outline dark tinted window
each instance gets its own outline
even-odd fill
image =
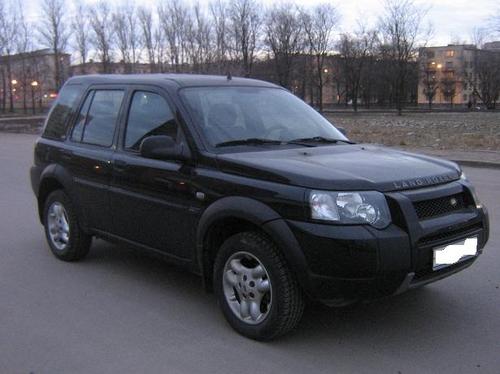
[[[94,91],[91,91],[88,95],[79,113],[71,136],[71,140],[75,141],[80,142],[82,141],[83,131],[87,117],[88,111],[94,95]]]
[[[43,135],[45,137],[57,139],[64,139],[66,134],[66,127],[69,118],[74,111],[77,103],[82,93],[83,89],[82,85],[66,85],[59,93],[58,97],[49,115]]]
[[[96,90],[90,103],[90,107],[86,116],[84,111],[85,105],[83,106],[79,118],[79,122],[76,126],[82,126],[78,124],[82,121],[82,115],[84,119],[85,124],[83,130],[80,136],[81,141],[85,143],[108,147],[112,144],[117,119],[123,98],[124,92],[120,90]],[[90,94],[86,101],[86,105],[89,100]],[[75,128],[75,131],[80,131]]]
[[[181,97],[189,108],[197,126],[203,131],[206,139],[214,146],[224,142],[254,138],[285,142],[303,138],[322,137],[331,139],[346,140],[346,138],[319,113],[294,95],[282,89],[255,87],[201,87],[199,88],[186,88],[181,90]]]
[[[149,136],[158,135],[166,135],[176,139],[177,128],[174,116],[166,100],[161,96],[155,93],[138,91],[134,93],[129,112],[125,141],[125,148],[134,150],[138,150],[143,139]]]

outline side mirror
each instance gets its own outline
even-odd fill
[[[188,159],[189,157],[187,149],[185,149],[185,145],[176,143],[172,137],[163,135],[156,135],[154,136],[150,136],[142,140],[140,147],[140,155],[146,158],[166,160],[179,160],[183,161]]]

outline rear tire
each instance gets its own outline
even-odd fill
[[[56,190],[49,195],[45,201],[43,219],[46,238],[52,253],[59,259],[65,261],[76,261],[84,258],[87,254],[90,248],[92,237],[84,233],[79,224],[78,219],[71,200],[63,190]]]
[[[245,336],[255,340],[268,341],[285,334],[295,328],[302,316],[304,308],[304,297],[295,276],[290,270],[283,255],[272,241],[262,234],[257,232],[244,232],[235,235],[226,240],[221,247],[216,257],[214,267],[214,288],[217,300],[227,321],[236,331]]]

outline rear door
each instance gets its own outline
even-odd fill
[[[107,231],[111,228],[111,217],[109,209],[109,186],[111,179],[112,167],[111,163],[117,134],[117,124],[119,120],[126,91],[124,87],[116,86],[107,86],[105,87],[92,87],[88,90],[77,115],[65,151],[65,165],[71,172],[84,213],[91,228]]]
[[[194,252],[195,223],[198,211],[195,207],[195,192],[191,182],[192,167],[177,161],[145,159],[139,153],[140,144],[143,139],[152,135],[167,135],[179,142],[185,141],[173,108],[166,94],[162,90],[147,86],[145,87],[136,87],[130,95],[127,115],[119,141],[118,149],[113,158],[113,177],[110,192],[113,221],[113,231],[116,235],[157,250],[166,252],[179,258],[190,259]]]

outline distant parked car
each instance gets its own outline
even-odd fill
[[[48,117],[42,136],[36,143],[31,179],[38,203],[39,214],[52,254],[64,261],[80,260],[88,253],[93,237],[129,244],[164,256],[200,275],[207,290],[214,291],[225,318],[235,330],[252,339],[270,340],[293,329],[301,318],[307,297],[335,307],[395,294],[441,279],[466,268],[475,261],[488,239],[488,217],[473,188],[456,163],[371,145],[353,143],[317,112],[284,89],[263,81],[226,77],[186,75],[78,76],[67,81]]]

